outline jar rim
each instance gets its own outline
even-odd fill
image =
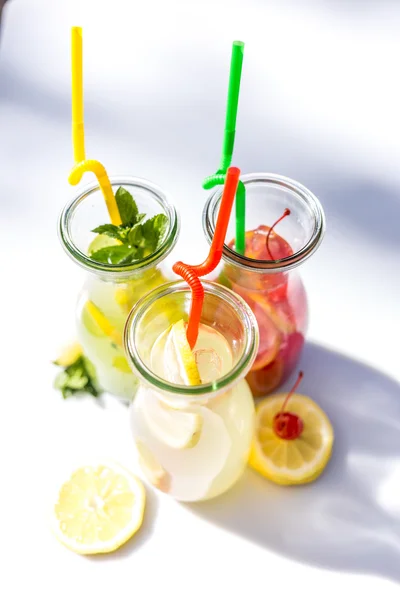
[[[168,229],[160,246],[152,253],[144,258],[136,260],[129,264],[117,265],[102,263],[94,260],[82,251],[74,242],[71,230],[71,223],[78,207],[92,194],[101,191],[97,181],[91,183],[79,188],[77,193],[64,207],[61,212],[58,223],[58,234],[62,245],[67,254],[77,263],[88,271],[98,274],[104,274],[124,276],[141,271],[150,266],[154,266],[168,255],[174,247],[178,238],[180,227],[179,215],[174,205],[170,204],[164,191],[156,185],[146,179],[122,175],[109,177],[111,185],[129,186],[143,189],[151,193],[163,208],[168,218]]]
[[[190,398],[194,401],[200,401],[199,396],[207,395],[209,397],[227,391],[234,383],[238,376],[244,378],[250,369],[258,350],[259,340],[259,332],[257,322],[253,313],[245,301],[237,294],[217,283],[202,280],[205,296],[210,295],[216,296],[221,302],[228,302],[244,325],[245,342],[242,354],[237,362],[229,372],[215,381],[193,386],[171,383],[155,374],[142,359],[136,343],[135,331],[146,311],[154,301],[166,296],[184,292],[190,294],[191,290],[187,283],[183,281],[166,283],[152,291],[138,301],[129,314],[124,328],[124,348],[129,363],[134,373],[160,392]]]
[[[223,250],[223,260],[231,264],[249,271],[261,273],[267,271],[273,273],[289,270],[298,266],[311,256],[321,244],[326,229],[325,215],[321,204],[316,196],[307,188],[300,183],[285,176],[272,173],[260,173],[243,174],[240,179],[245,185],[257,183],[269,184],[287,189],[304,201],[314,216],[314,229],[307,243],[299,250],[290,256],[274,260],[261,260],[243,256],[224,243]],[[215,229],[214,215],[222,197],[222,186],[218,187],[207,199],[203,211],[203,230],[208,243],[211,244]]]

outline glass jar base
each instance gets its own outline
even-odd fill
[[[295,369],[299,362],[304,345],[304,336],[299,332],[295,332],[289,336],[287,344],[280,351],[277,357],[273,361],[263,368],[250,371],[246,378],[254,397],[258,398],[269,394],[282,385],[288,379]]]

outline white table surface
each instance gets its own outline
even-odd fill
[[[400,388],[399,384],[400,284],[400,86],[400,7],[397,1],[318,0],[310,1],[224,0],[131,2],[127,0],[13,0],[5,10],[0,49],[0,238],[2,246],[1,336],[2,342],[0,445],[1,598],[169,598],[182,599],[243,597],[288,599],[375,598],[378,592],[387,600],[400,598]],[[323,477],[313,485],[299,489],[280,489],[249,472],[231,493],[214,502],[190,507],[149,491],[147,515],[142,531],[118,553],[104,558],[80,558],[62,547],[50,534],[47,519],[58,480],[70,467],[92,456],[105,456],[137,471],[125,408],[111,399],[103,409],[89,399],[63,402],[52,388],[54,369],[50,363],[61,345],[73,338],[73,306],[83,275],[62,252],[56,234],[56,216],[72,192],[66,180],[71,165],[69,39],[71,24],[84,26],[87,154],[104,162],[110,173],[130,173],[153,180],[170,192],[182,215],[183,229],[176,257],[200,261],[207,250],[200,224],[205,196],[199,182],[218,165],[231,41],[240,38],[246,42],[235,159],[243,171],[275,171],[304,182],[321,200],[327,212],[328,232],[322,247],[302,270],[311,303],[310,340],[301,363],[307,375],[301,389],[323,405],[334,423],[337,441],[332,462]]]

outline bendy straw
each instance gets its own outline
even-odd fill
[[[188,284],[192,291],[192,296],[190,313],[187,331],[187,338],[191,348],[193,349],[197,339],[204,298],[204,288],[199,278],[212,272],[218,265],[222,257],[223,247],[232,208],[240,176],[240,170],[236,167],[230,167],[227,172],[223,193],[214,234],[209,253],[205,261],[199,265],[191,266],[181,262],[174,263],[173,271],[184,279]]]
[[[81,27],[72,27],[71,34],[71,56],[72,78],[72,130],[73,148],[75,165],[72,170],[69,176],[69,181],[73,186],[79,183],[83,174],[89,171],[94,173],[98,181],[101,190],[103,194],[112,224],[117,225],[121,224],[121,220],[118,208],[111,184],[105,168],[99,161],[93,160],[86,160],[84,137],[83,81],[82,29]]]
[[[225,126],[223,138],[222,150],[219,168],[215,174],[206,178],[203,183],[204,189],[211,189],[216,186],[224,183],[226,172],[231,162],[233,153],[236,130],[236,123],[244,49],[244,43],[239,41],[233,42],[228,90],[226,111]],[[245,251],[245,224],[246,194],[244,184],[240,182],[238,188],[235,210],[236,216],[236,228],[235,251],[243,255]]]

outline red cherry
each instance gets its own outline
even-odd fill
[[[274,227],[284,218],[290,214],[289,209],[286,209],[282,216],[270,227],[265,225],[261,225],[255,229],[247,231],[245,235],[245,256],[257,260],[278,260],[293,255],[293,250],[288,242],[274,231]],[[235,249],[234,239],[228,243],[230,248]],[[276,277],[280,274],[270,274]]]
[[[301,370],[294,385],[288,394],[283,404],[280,412],[275,415],[273,426],[275,434],[282,439],[289,441],[292,441],[300,436],[304,428],[304,424],[301,418],[297,415],[293,413],[285,411],[285,408],[287,404],[303,378],[303,373]]]
[[[304,424],[302,419],[297,415],[288,411],[283,413],[279,413],[274,417],[274,421],[273,426],[275,434],[281,438],[287,440],[294,440],[300,436],[304,428]]]
[[[274,228],[285,218],[290,215],[290,211],[287,207],[284,212],[280,218],[276,220],[269,230],[266,239],[266,249],[269,256],[270,260],[275,260],[289,256],[293,254],[293,251],[287,242],[282,238],[275,233]],[[281,251],[283,248],[282,242],[290,248],[290,253],[283,256],[281,255]]]

